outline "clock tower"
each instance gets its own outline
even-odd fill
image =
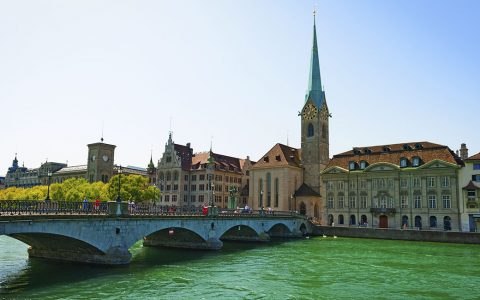
[[[97,181],[108,182],[113,175],[114,157],[114,151],[117,146],[103,143],[103,137],[99,143],[88,144],[88,146],[87,180],[91,183]]]
[[[329,159],[329,119],[330,115],[326,101],[325,94],[321,84],[320,69],[318,55],[316,31],[315,18],[315,11],[314,13],[313,43],[310,66],[309,82],[304,105],[299,115],[301,116],[301,159],[304,170],[304,183],[311,187],[315,192],[320,193],[320,172],[327,166]]]

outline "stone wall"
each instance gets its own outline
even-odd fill
[[[382,229],[370,228],[344,227],[314,226],[313,231],[313,235],[324,235],[331,236],[335,235],[339,237],[369,238],[376,239],[405,240],[417,241],[438,242],[474,244],[480,244],[480,233],[441,231],[411,230]]]

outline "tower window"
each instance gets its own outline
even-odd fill
[[[307,137],[313,137],[314,135],[314,129],[313,124],[309,123],[307,129]]]

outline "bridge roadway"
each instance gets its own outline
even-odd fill
[[[154,206],[130,206],[126,203],[111,202],[98,204],[90,203],[27,201],[2,201],[0,203],[0,235],[6,235],[21,241],[29,245],[29,256],[50,259],[96,264],[115,265],[128,264],[132,257],[129,248],[139,240],[143,240],[143,246],[160,246],[199,249],[221,249],[224,240],[262,242],[269,241],[271,237],[299,237],[312,231],[311,225],[305,217],[291,212],[276,212],[270,213],[263,211],[240,212],[229,210],[219,210],[215,206],[203,211],[199,208],[182,208]]]

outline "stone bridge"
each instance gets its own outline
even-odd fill
[[[129,248],[141,239],[144,246],[159,246],[219,250],[225,240],[261,242],[269,241],[271,237],[299,237],[312,231],[311,225],[305,217],[294,214],[273,214],[269,215],[264,213],[238,214],[227,213],[183,215],[179,214],[149,215],[141,215],[129,214],[123,207],[121,214],[79,214],[73,213],[67,214],[52,210],[44,214],[11,213],[7,214],[0,212],[0,235],[6,235],[21,241],[29,245],[29,256],[34,257],[97,264],[116,265],[129,263],[131,259]]]

